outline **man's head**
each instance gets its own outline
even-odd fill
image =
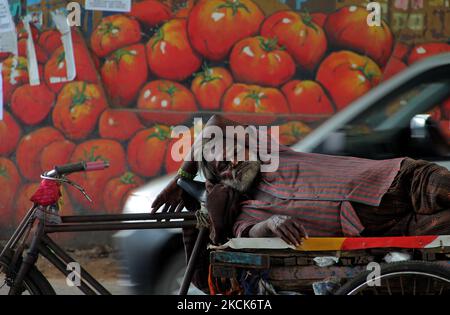
[[[250,153],[247,147],[237,145],[232,148],[227,150],[217,150],[213,152],[214,158],[206,160],[204,157],[200,164],[200,168],[205,176],[206,179],[215,183],[221,183],[235,189],[244,194],[253,184],[261,169],[261,162],[257,160],[256,161],[250,160]],[[238,156],[243,156],[244,160],[239,160]],[[242,150],[243,155],[237,153]]]

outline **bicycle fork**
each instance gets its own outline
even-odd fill
[[[17,295],[22,293],[24,289],[23,286],[23,281],[31,268],[36,262],[38,258],[39,254],[39,247],[41,240],[42,235],[43,237],[44,231],[45,223],[42,219],[37,219],[38,221],[36,233],[34,233],[29,250],[24,258],[22,263],[11,287],[8,295]]]

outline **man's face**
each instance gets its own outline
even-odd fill
[[[238,161],[237,149],[234,149],[234,157],[229,161],[230,155],[223,152],[222,161],[216,160],[209,162],[222,183],[243,193],[247,191],[253,183],[260,171],[260,161],[249,161],[249,153],[247,148],[243,148],[244,152],[244,161]]]

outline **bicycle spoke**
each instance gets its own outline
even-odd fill
[[[399,278],[400,284],[402,295],[405,295],[404,292],[403,284],[401,275]]]
[[[389,295],[393,295],[391,289],[389,279],[390,278],[386,279],[387,283],[387,287]]]
[[[413,288],[413,296],[417,295],[416,294],[416,277],[414,277]]]

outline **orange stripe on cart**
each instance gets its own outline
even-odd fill
[[[303,251],[321,251],[336,250],[340,250],[346,238],[316,238],[310,237],[312,238],[304,239],[304,240],[302,245],[296,248],[296,250]]]

